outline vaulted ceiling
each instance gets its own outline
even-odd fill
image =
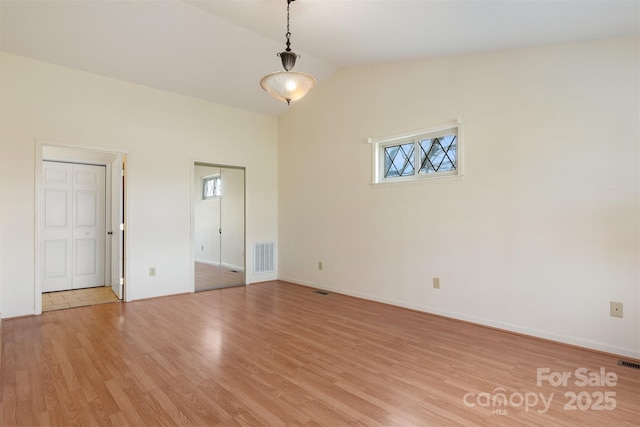
[[[286,110],[286,105],[273,99],[257,84],[262,75],[282,69],[276,54],[284,49],[286,26],[286,0],[44,0],[0,0],[0,50],[6,52],[200,98],[235,107],[277,116]],[[292,49],[301,56],[295,69],[314,75],[320,84],[340,68],[371,64],[608,38],[640,34],[640,0],[298,0],[291,4]]]

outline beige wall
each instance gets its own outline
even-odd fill
[[[0,286],[2,317],[9,317],[34,313],[34,285],[34,173],[36,138],[54,140],[89,148],[100,148],[126,152],[128,165],[128,299],[136,299],[189,291],[191,278],[191,190],[193,161],[244,166],[247,170],[247,242],[277,239],[277,119],[149,88],[3,53],[0,53],[0,203],[1,267]],[[251,275],[252,268],[248,268],[247,282],[276,278],[263,275],[256,279]],[[157,277],[148,277],[151,266],[157,267]],[[247,251],[247,266],[252,266],[252,251]]]
[[[639,64],[637,39],[615,40],[344,69],[320,85],[279,119],[279,275],[282,279],[601,350],[640,357],[639,278]],[[461,116],[465,123],[465,179],[458,181],[371,186],[371,148],[366,138],[390,135],[451,121]],[[624,302],[624,319],[609,317],[609,301]],[[432,288],[432,277],[440,277],[441,289]]]

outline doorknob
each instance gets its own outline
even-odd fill
[[[113,235],[113,233],[114,232],[110,231],[106,234],[111,235]]]
[[[219,234],[223,233],[222,232],[221,228],[220,230],[219,228]]]

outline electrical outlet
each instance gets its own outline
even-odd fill
[[[156,276],[156,267],[150,267],[149,270],[149,276],[154,277],[152,276]]]
[[[619,302],[615,302],[611,301],[610,304],[610,316],[614,317],[623,318],[623,303]]]
[[[318,263],[318,269],[321,270],[323,269],[323,263],[324,262],[320,261]]]
[[[438,289],[440,289],[440,278],[436,277],[433,277],[433,288]]]

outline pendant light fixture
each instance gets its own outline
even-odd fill
[[[315,86],[315,79],[310,75],[296,71],[292,71],[299,56],[291,50],[289,16],[290,3],[296,0],[287,0],[287,22],[286,45],[285,51],[278,53],[285,71],[274,72],[263,77],[260,81],[260,86],[275,98],[282,101],[286,101],[289,106],[291,101],[295,101],[304,97],[309,90]]]

